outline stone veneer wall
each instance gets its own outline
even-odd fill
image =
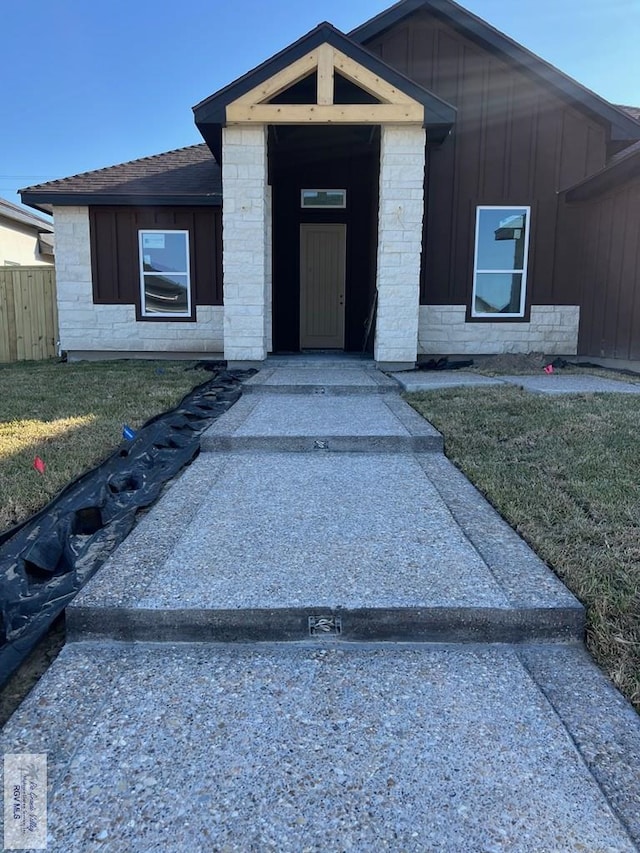
[[[198,306],[196,310],[197,322],[180,322],[136,321],[134,305],[93,305],[88,209],[84,207],[54,207],[54,224],[56,236],[56,254],[55,258],[60,340],[60,348],[67,351],[104,352],[184,352],[220,354],[223,348],[223,308],[219,306]]]
[[[224,200],[223,213],[224,329],[224,354],[228,361],[262,361],[267,355],[267,331],[268,245],[269,194],[267,178],[267,128],[263,125],[252,127],[223,127],[222,175]]]
[[[422,127],[386,125],[382,127],[380,159],[380,184],[377,261],[377,278],[378,300],[374,355],[377,362],[383,364],[414,364],[417,356],[420,265],[424,203],[425,132]]]
[[[579,318],[580,306],[533,305],[531,309],[530,322],[465,322],[466,308],[462,305],[439,305],[435,306],[420,306],[419,339],[419,353],[443,355],[464,354],[474,355],[512,353],[543,352],[550,355],[574,355],[577,351]]]

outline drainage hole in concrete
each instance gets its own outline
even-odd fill
[[[309,636],[318,636],[337,635],[341,634],[342,625],[340,616],[309,616],[308,620]]]

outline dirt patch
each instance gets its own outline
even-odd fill
[[[473,365],[469,370],[487,375],[514,374],[525,374],[538,373],[547,365],[554,360],[554,357],[547,356],[543,353],[533,353],[524,354],[510,353],[473,357]]]
[[[64,645],[66,635],[64,614],[60,615],[54,622],[47,633],[41,640],[0,691],[0,727],[4,725],[56,658]]]
[[[473,357],[473,365],[464,370],[490,376],[511,375],[533,375],[541,373],[544,367],[550,364],[554,365],[554,372],[562,374],[584,374],[634,383],[640,382],[640,374],[631,370],[612,367],[603,367],[588,363],[581,363],[572,361],[571,357],[565,358],[535,352],[526,354],[508,353]],[[457,361],[455,356],[451,361]]]

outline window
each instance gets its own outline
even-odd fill
[[[191,297],[188,232],[173,230],[140,230],[139,235],[139,246],[141,301],[141,316],[158,318],[191,317]]]
[[[346,189],[301,189],[301,208],[346,208]]]
[[[471,317],[513,318],[524,317],[529,236],[530,207],[487,207],[477,207],[473,290]]]

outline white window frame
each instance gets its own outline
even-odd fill
[[[520,319],[524,317],[525,313],[527,285],[527,276],[530,242],[531,205],[477,205],[476,212],[473,282],[472,288],[471,307],[471,317],[485,319],[489,318],[497,322],[507,319]],[[506,269],[478,269],[479,231],[480,219],[482,210],[521,211],[526,211],[525,239],[525,248],[523,262],[523,268],[510,270]],[[476,295],[476,286],[479,274],[483,273],[506,274],[522,274],[522,280],[519,311],[515,313],[493,313],[479,312],[475,311]]]
[[[185,230],[161,228],[157,229],[139,229],[138,234],[140,285],[140,314],[141,318],[158,320],[179,318],[186,319],[192,319],[192,303],[190,261],[189,230]],[[144,270],[143,236],[150,234],[181,234],[185,236],[186,261],[186,271],[173,271],[168,275],[187,275],[187,312],[151,312],[146,310],[145,283],[145,276],[159,275],[157,273]]]
[[[307,210],[345,209],[347,202],[347,190],[344,188],[307,188],[309,187],[301,189],[300,200],[301,208]],[[305,193],[343,193],[343,203],[339,204],[305,205]]]

